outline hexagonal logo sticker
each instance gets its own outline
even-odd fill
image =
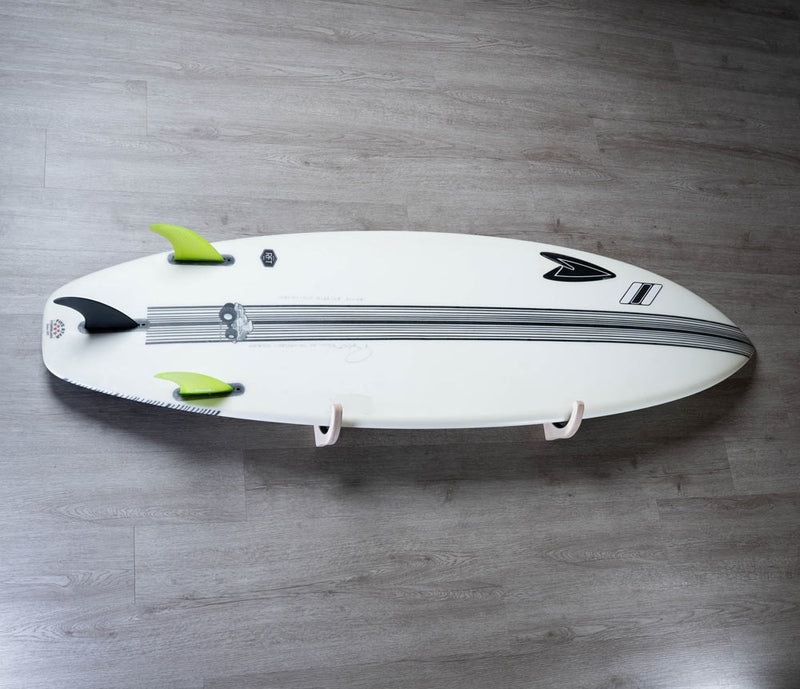
[[[277,257],[274,251],[270,249],[264,249],[261,255],[261,261],[265,267],[273,267],[277,261]]]

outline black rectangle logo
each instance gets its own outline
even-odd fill
[[[652,283],[633,282],[620,301],[621,304],[648,306],[652,303],[664,285]]]

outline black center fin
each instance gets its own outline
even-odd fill
[[[82,297],[61,297],[54,300],[54,303],[71,308],[81,313],[85,320],[84,326],[87,332],[94,333],[114,332],[130,330],[139,327],[139,323],[117,309],[101,302]]]

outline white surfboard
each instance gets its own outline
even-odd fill
[[[318,444],[331,443],[338,426],[384,428],[442,428],[545,424],[552,436],[572,434],[579,420],[649,407],[696,393],[732,375],[755,352],[747,336],[717,309],[685,288],[644,269],[585,252],[537,243],[481,236],[415,232],[342,232],[268,236],[215,243],[220,256],[209,262],[201,249],[196,258],[181,240],[204,241],[181,227],[153,226],[172,240],[181,260],[168,253],[145,257],[85,276],[53,292],[45,308],[42,346],[45,364],[57,377],[94,390],[176,409],[237,418],[337,427],[318,437]],[[203,374],[227,387],[204,386],[188,374]],[[560,432],[552,424],[572,418],[572,429]]]

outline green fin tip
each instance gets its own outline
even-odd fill
[[[221,380],[206,375],[189,372],[165,372],[154,375],[157,378],[169,380],[179,385],[179,393],[181,396],[225,394],[232,392],[234,388]]]
[[[209,262],[225,262],[224,257],[206,240],[198,234],[186,228],[169,224],[154,224],[149,227],[154,232],[163,236],[171,242],[174,249],[174,261]]]

